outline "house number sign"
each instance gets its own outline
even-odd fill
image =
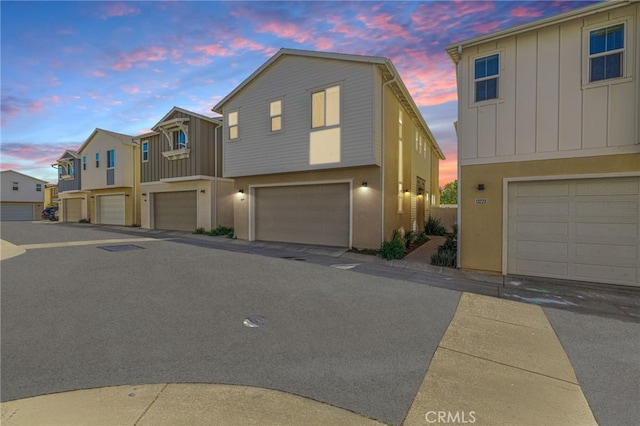
[[[487,199],[485,198],[478,198],[480,199],[475,199],[475,204],[479,204],[482,205],[487,204]]]

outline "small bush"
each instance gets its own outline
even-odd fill
[[[428,220],[425,223],[425,233],[428,235],[436,235],[441,236],[446,234],[446,228],[442,224],[440,218],[434,218],[430,216]]]
[[[436,249],[438,251],[431,256],[431,264],[438,266],[457,267],[457,233],[448,234],[446,239],[444,243]]]
[[[79,223],[89,223],[91,222],[87,219],[81,219],[80,218]]]
[[[400,239],[393,239],[390,241],[386,241],[382,243],[381,248],[378,253],[382,258],[388,260],[401,259],[405,256],[406,252],[406,247],[404,242]]]
[[[206,232],[204,227],[198,227],[198,229],[197,227],[193,233],[194,234],[205,234],[205,232]]]
[[[234,227],[229,227],[219,226],[215,229],[212,229],[208,231],[206,231],[202,227],[203,234],[211,236],[226,236],[229,238],[235,238],[234,231]],[[198,231],[199,227],[196,231]]]

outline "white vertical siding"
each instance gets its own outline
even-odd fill
[[[580,149],[582,144],[582,126],[576,123],[581,123],[582,111],[582,96],[581,79],[577,77],[576,70],[581,69],[582,57],[581,49],[575,47],[581,45],[581,21],[575,21],[560,25],[560,53],[559,76],[559,108],[558,112],[559,138],[559,150],[573,150]]]
[[[517,38],[516,62],[516,95],[515,99],[516,115],[516,154],[525,154],[535,152],[537,109],[536,105],[537,99],[537,87],[538,83],[536,70],[537,66],[537,33],[522,36]],[[515,70],[504,70],[506,74]],[[505,52],[506,56],[514,52]]]

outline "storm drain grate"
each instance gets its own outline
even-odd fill
[[[253,315],[246,318],[243,322],[243,324],[247,327],[251,328],[255,328],[263,326],[267,324],[268,320],[266,317],[259,315]]]
[[[134,245],[113,245],[109,246],[102,246],[98,247],[98,248],[111,252],[118,252],[136,250],[140,249],[144,249],[144,247],[142,247]]]

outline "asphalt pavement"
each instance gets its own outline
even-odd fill
[[[640,417],[637,401],[640,371],[638,358],[640,295],[632,289],[559,284],[560,293],[548,289],[550,283],[461,272],[408,261],[388,262],[334,248],[240,241],[181,233],[76,224],[2,222],[1,238],[24,252],[2,261],[2,369],[1,398],[4,402],[74,390],[136,385],[194,383],[242,386],[280,391],[390,424],[401,424],[407,417],[432,364],[451,348],[441,346],[445,334],[450,336],[455,317],[464,293],[530,302],[513,306],[542,306],[553,335],[559,339],[595,419],[601,424],[637,424]]]

